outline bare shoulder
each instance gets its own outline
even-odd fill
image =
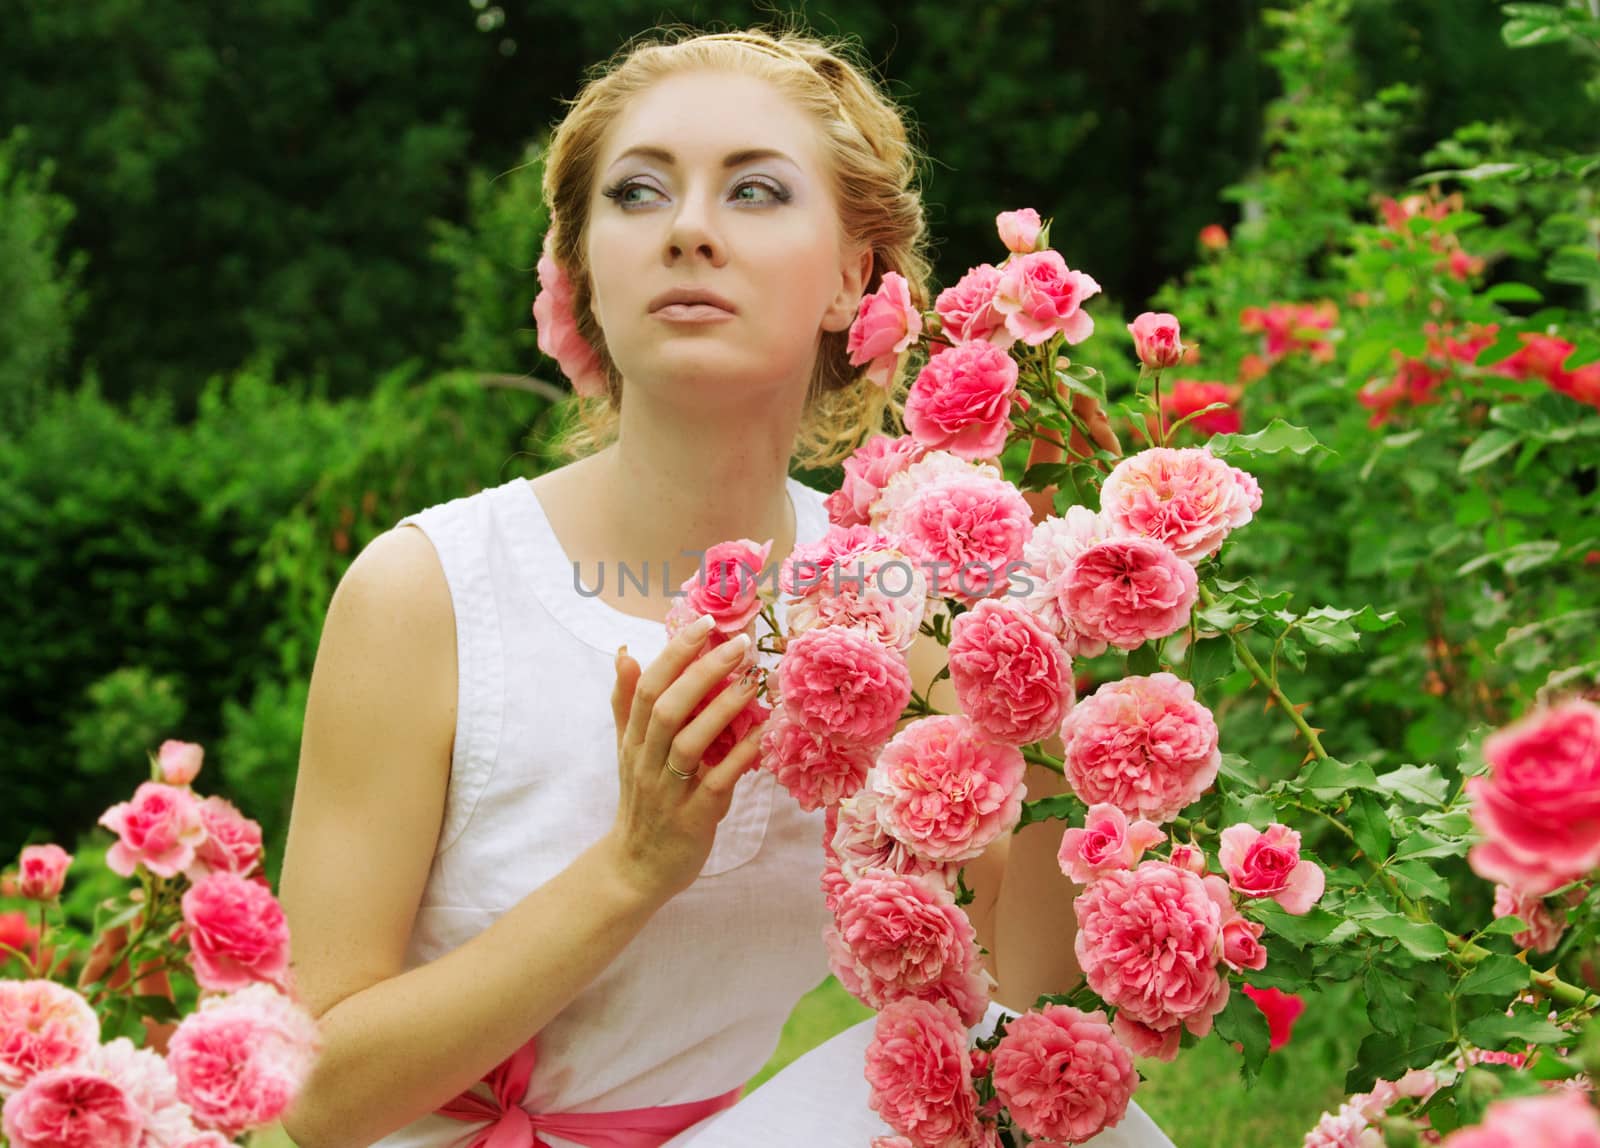
[[[317,652],[305,714],[299,763],[279,894],[289,919],[297,991],[317,1016],[351,994],[403,971],[404,954],[442,826],[456,717],[456,641],[453,605],[439,557],[423,530],[401,525],[371,540],[348,568],[331,598]]]

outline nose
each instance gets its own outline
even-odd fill
[[[692,189],[684,194],[671,218],[667,239],[666,257],[669,263],[676,263],[687,256],[703,258],[713,266],[721,265],[727,257],[723,241],[714,224],[714,208],[711,202],[715,194],[714,190]]]

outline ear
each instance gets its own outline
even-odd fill
[[[843,261],[839,289],[823,316],[822,329],[832,332],[847,330],[853,322],[859,309],[860,302],[872,273],[874,262],[874,254],[870,246],[865,246],[855,251]]]

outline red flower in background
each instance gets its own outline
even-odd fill
[[[1269,1051],[1277,1050],[1289,1042],[1294,1024],[1305,1009],[1305,1001],[1297,995],[1285,993],[1277,988],[1260,989],[1245,983],[1241,989],[1257,1006],[1267,1019],[1270,1035]]]

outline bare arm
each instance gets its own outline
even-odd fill
[[[361,1148],[437,1108],[470,1087],[546,1025],[615,959],[659,907],[661,900],[624,880],[605,838],[465,944],[427,964],[403,972],[404,954],[438,838],[448,784],[456,692],[455,629],[448,589],[432,545],[419,530],[398,528],[370,542],[348,571],[331,601],[313,673],[280,891],[290,925],[296,990],[318,1020],[324,1043],[322,1055],[283,1127],[301,1148]]]

